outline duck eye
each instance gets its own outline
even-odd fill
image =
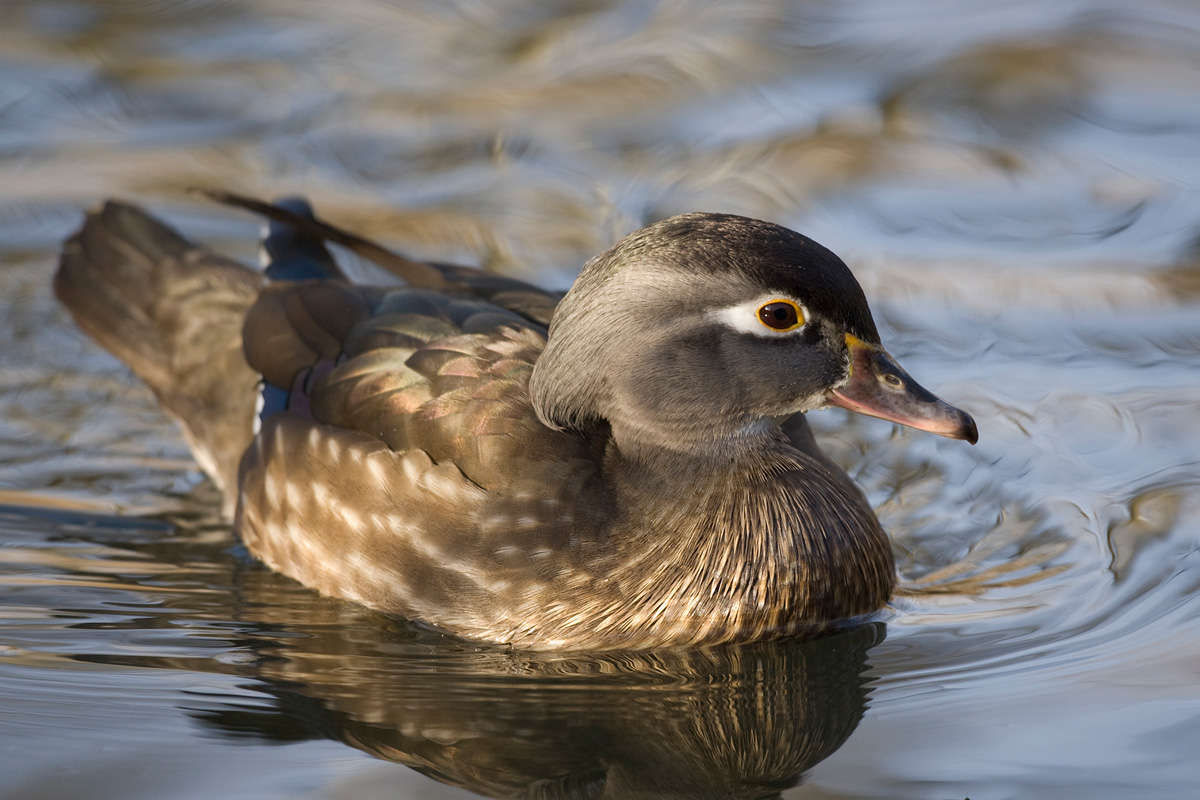
[[[804,324],[804,317],[798,306],[790,300],[774,300],[759,307],[758,312],[758,317],[761,323],[773,330],[779,332],[788,332],[798,328]]]

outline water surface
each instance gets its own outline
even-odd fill
[[[8,0],[0,11],[0,797],[301,798],[523,796],[877,798],[1193,798],[1200,780],[1200,267],[1200,14],[1187,2],[948,2],[375,2]],[[224,187],[260,196],[306,193],[327,218],[420,256],[454,259],[558,287],[567,285],[586,257],[630,230],[669,214],[702,209],[750,214],[798,228],[843,255],[864,284],[888,347],[923,384],[974,413],[981,432],[976,448],[832,411],[812,415],[824,445],[864,486],[894,539],[904,587],[877,622],[819,642],[628,656],[531,657],[451,641],[313,593],[256,565],[220,521],[217,499],[147,390],[71,325],[48,291],[58,243],[78,225],[82,209],[109,195],[137,200],[204,242],[249,261],[259,222],[186,194],[188,186]]]

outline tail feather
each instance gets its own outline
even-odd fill
[[[297,210],[287,202],[274,205],[246,196],[224,191],[200,190],[199,193],[217,202],[245,209],[288,226],[317,240],[327,241],[344,247],[362,257],[377,264],[414,287],[422,288],[445,289],[453,284],[439,269],[432,265],[411,260],[376,243],[323,222],[312,215],[311,208]]]
[[[236,499],[238,464],[252,437],[258,375],[247,365],[242,350],[242,325],[245,314],[262,287],[260,274],[196,245],[132,205],[111,201],[88,214],[82,228],[65,243],[54,285],[56,295],[86,332],[125,363],[152,388],[162,404],[181,421],[196,458],[225,494],[227,511],[231,512]]]

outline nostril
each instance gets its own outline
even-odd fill
[[[903,388],[904,384],[903,380],[894,374],[884,374],[880,376],[882,381],[890,388],[895,389],[899,389]]]

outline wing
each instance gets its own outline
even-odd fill
[[[328,280],[268,287],[247,315],[245,338],[248,361],[270,383],[288,393],[283,409],[264,418],[262,431],[243,462],[238,527],[251,550],[271,566],[323,592],[483,638],[503,638],[520,621],[481,617],[489,609],[519,609],[525,599],[508,594],[528,591],[530,567],[556,577],[608,510],[598,478],[599,453],[589,440],[548,429],[537,420],[528,395],[528,379],[545,342],[544,329],[523,316],[470,295],[407,288],[383,291]]]
[[[388,291],[331,281],[315,281],[268,287],[247,315],[244,336],[247,359],[270,385],[287,391],[286,408],[325,424],[370,435],[397,451],[419,448],[439,462],[452,461],[476,484],[491,491],[504,491],[515,483],[510,465],[519,461],[535,471],[560,469],[561,460],[595,455],[580,439],[547,429],[535,418],[526,385],[545,342],[544,329],[520,315],[478,299],[458,298],[427,290],[405,288]],[[522,482],[536,477],[525,471]]]

